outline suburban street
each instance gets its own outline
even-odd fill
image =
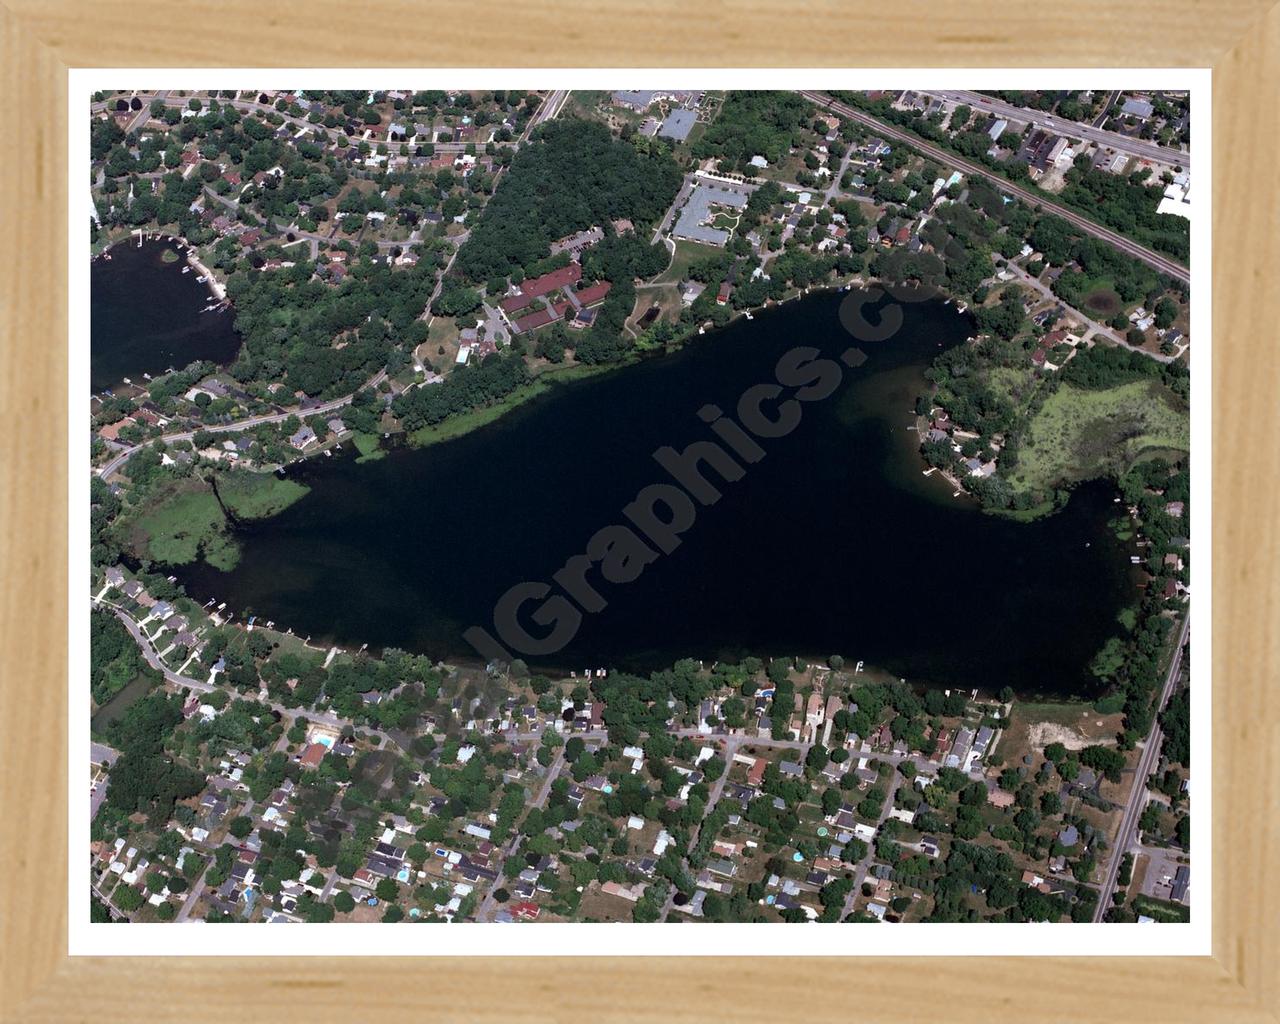
[[[876,857],[874,841],[867,843],[867,853],[858,861],[854,872],[853,883],[844,901],[840,917],[842,922],[852,914],[854,905],[861,891],[861,887],[873,862]],[[891,798],[885,800],[875,825],[877,833],[887,819],[895,801]]]
[[[550,93],[514,144],[517,150],[526,142],[531,131],[538,125],[555,117],[568,98],[569,90],[558,90]],[[435,286],[426,304],[422,318],[430,325],[434,320],[434,315],[431,311],[431,307],[439,296],[459,251],[469,235],[469,229],[456,239],[454,250],[441,271]],[[495,189],[506,167],[501,167],[494,173],[493,184]],[[420,363],[416,350],[414,356],[415,363]]]
[[[727,783],[734,761],[734,757],[740,746],[751,741],[749,737],[741,736],[724,736],[725,748],[722,757],[726,764],[725,770],[711,788],[698,829],[694,834],[695,840],[699,837],[707,819],[718,804]],[[677,890],[672,885],[665,901],[658,920],[665,923],[674,906],[674,900]],[[688,850],[682,850],[682,859],[687,858]]]
[[[104,744],[91,741],[90,748],[90,764],[95,765],[103,765],[110,766],[114,765],[119,756],[119,752]],[[94,819],[106,797],[110,778],[104,775],[97,783],[91,794],[91,811],[90,820]]]
[[[897,128],[859,110],[834,100],[826,92],[802,91],[802,95],[823,107],[875,130],[878,134],[905,144],[943,165],[970,175],[979,175],[989,180],[995,188],[1023,200],[1033,207],[1043,207],[1089,234],[1142,261],[1158,271],[1185,283],[1190,283],[1190,274],[1188,268],[1167,257],[1157,254],[1120,234],[1058,204],[1044,193],[1034,193],[1010,182],[990,169],[961,158],[909,132]]]
[[[336,410],[350,403],[354,395],[347,395],[307,409],[292,407],[281,412],[250,417],[227,424],[202,426],[199,430],[214,433],[243,431],[264,424],[283,421],[292,415],[302,416],[323,415]],[[120,468],[131,456],[140,450],[159,441],[166,444],[182,441],[190,441],[197,431],[185,431],[166,435],[123,450],[97,471],[97,475],[105,479]],[[363,387],[376,387],[387,375],[385,368],[373,376]]]
[[[155,650],[154,646],[134,619],[122,610],[112,606],[113,611],[137,643],[149,665],[162,672],[167,682],[177,687],[186,688],[199,693],[208,693],[221,688],[218,684],[181,675],[166,666]],[[328,712],[322,712],[290,707],[268,700],[258,700],[286,718],[303,717],[309,722],[322,725],[340,732],[347,727],[355,728],[354,723]],[[383,745],[399,745],[388,733],[369,727],[360,727],[363,734],[379,737]]]
[[[685,175],[678,193],[667,211],[657,225],[651,240],[651,244],[655,244],[666,235],[679,211],[683,208],[696,179],[694,172]]]
[[[533,808],[542,808],[546,803],[553,784],[565,766],[564,747],[559,746],[541,787],[529,806]],[[487,922],[492,915],[496,902],[493,894],[501,885],[500,881],[495,880],[479,907],[475,918],[477,922]],[[518,852],[524,835],[517,832],[511,839],[502,853],[501,862],[503,864]]]
[[[215,862],[214,858],[209,858],[201,874],[191,886],[188,896],[175,916],[175,922],[181,922],[186,921],[199,900],[205,888],[208,872]]]
[[[1005,268],[1015,275],[1020,284],[1025,285],[1056,304],[1065,308],[1075,318],[1083,322],[1087,329],[1083,338],[1100,337],[1115,345],[1130,351],[1136,351],[1161,363],[1170,363],[1176,360],[1187,347],[1182,345],[1173,355],[1133,348],[1111,328],[1090,317],[1075,307],[1068,305],[1055,295],[1049,287],[1027,273],[1023,268],[1013,261],[1006,261]]]
[[[1155,143],[1104,130],[1098,127],[1018,106],[976,92],[959,90],[918,90],[923,95],[933,96],[955,103],[963,103],[978,111],[1011,121],[1028,122],[1071,138],[1083,139],[1139,159],[1190,170],[1190,152],[1162,146]],[[1105,119],[1105,113],[1099,119]]]
[[[1179,677],[1183,654],[1190,627],[1189,614],[1184,620],[1166,679],[1156,704],[1157,716],[1144,743],[1138,764],[1135,769],[1132,789],[1111,849],[1093,920],[1100,923],[1111,905],[1121,861],[1124,854],[1136,840],[1136,828],[1138,820],[1146,804],[1147,781],[1157,761],[1162,744],[1162,735],[1158,715],[1168,700]]]

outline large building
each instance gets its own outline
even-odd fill
[[[732,187],[728,185],[701,180],[693,189],[672,230],[672,237],[678,239],[682,238],[719,246],[725,245],[730,235],[728,231],[712,226],[710,222],[714,216],[713,208],[719,206],[740,210],[745,207],[750,193],[749,189]]]
[[[688,109],[679,108],[672,111],[663,122],[658,133],[659,137],[667,138],[682,142],[687,139],[696,121],[696,112]]]

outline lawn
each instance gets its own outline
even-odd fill
[[[1060,485],[1123,472],[1153,449],[1189,451],[1189,420],[1187,407],[1167,387],[1155,381],[1136,381],[1113,388],[1091,391],[1064,385],[1048,398],[1030,424],[1022,442],[1018,462],[1008,479],[1016,492],[1042,493]]]
[[[434,317],[431,325],[428,340],[420,345],[417,353],[423,362],[432,366],[437,372],[446,373],[453,368],[460,345],[460,332],[454,320],[444,317]]]
[[[719,247],[686,240],[675,241],[675,252],[666,271],[654,278],[653,283],[678,284],[685,279],[690,265],[700,260],[723,256],[724,250]]]
[[[359,463],[371,462],[385,457],[386,451],[380,448],[380,440],[376,435],[358,432],[353,434],[351,439],[360,454],[356,460]]]

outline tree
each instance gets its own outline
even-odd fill
[[[142,894],[135,886],[122,884],[117,886],[112,895],[112,899],[117,908],[127,913],[135,911],[141,907],[144,901]]]
[[[244,839],[249,835],[253,828],[253,823],[252,819],[246,816],[238,816],[229,823],[228,831],[234,836],[239,839]]]
[[[500,187],[489,201],[455,259],[455,268],[471,283],[521,272],[527,274],[550,254],[550,244],[558,238],[622,217],[641,225],[656,221],[668,208],[680,185],[681,171],[665,147],[656,147],[646,155],[635,146],[612,137],[607,128],[593,121],[565,118],[539,125],[533,141],[516,153]]]
[[[1125,766],[1125,756],[1114,748],[1097,745],[1090,745],[1081,750],[1079,754],[1079,759],[1081,763],[1100,772],[1111,782],[1118,783]]]
[[[399,895],[399,888],[397,884],[393,879],[387,878],[381,878],[377,883],[375,889],[375,894],[380,901],[390,902],[396,900]]]

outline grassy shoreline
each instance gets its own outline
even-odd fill
[[[239,546],[228,530],[227,519],[211,486],[201,478],[190,478],[159,494],[129,525],[129,545],[140,558],[168,565],[184,565],[201,559],[224,572],[234,568],[240,557]],[[219,493],[228,510],[237,518],[248,521],[263,519],[280,513],[310,492],[308,487],[267,473],[237,472],[218,476]]]
[[[426,447],[461,436],[497,420],[506,414],[533,399],[548,392],[556,385],[583,379],[621,368],[636,360],[630,359],[618,363],[603,365],[589,365],[581,364],[545,369],[537,374],[533,379],[498,402],[449,417],[438,424],[421,428],[406,435],[409,445],[416,448]]]

